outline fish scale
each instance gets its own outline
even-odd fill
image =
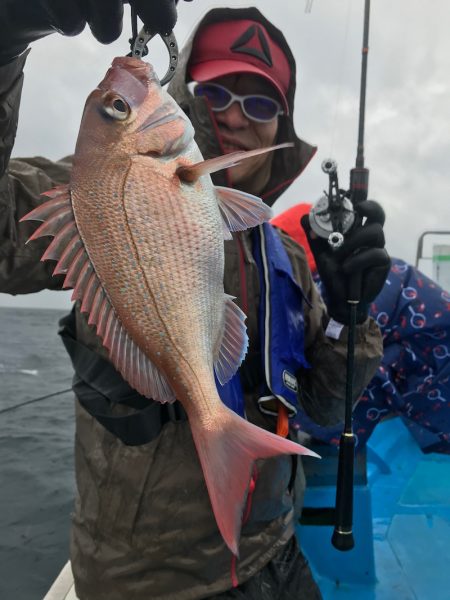
[[[241,524],[254,460],[287,453],[317,455],[309,450],[245,421],[222,404],[213,374],[223,385],[235,374],[245,355],[248,344],[243,313],[223,291],[224,239],[230,239],[232,232],[255,226],[270,218],[270,210],[260,199],[240,191],[214,187],[209,173],[238,164],[240,160],[280,147],[240,152],[204,161],[194,141],[192,125],[173,99],[161,88],[151,66],[136,58],[116,58],[103,80],[87,99],[76,147],[70,184],[44,193],[48,200],[22,219],[44,221],[29,240],[46,235],[55,237],[43,258],[59,261],[54,271],[66,273],[64,286],[74,288],[72,299],[81,301],[81,308],[106,347],[111,362],[134,389],[147,398],[163,402],[181,401],[186,411],[218,527],[231,552],[237,556]]]
[[[84,190],[87,170],[84,166],[82,184],[76,185],[72,203],[77,222],[88,253],[118,315],[131,336],[157,366],[167,373],[172,386],[176,386],[178,379],[189,379],[190,385],[183,385],[182,394],[194,384],[181,369],[174,375],[180,364],[197,373],[204,370],[203,364],[209,366],[207,389],[212,387],[212,365],[213,349],[220,331],[218,318],[223,301],[223,244],[216,244],[221,235],[220,220],[217,206],[211,202],[199,183],[195,186],[190,185],[188,199],[180,194],[180,184],[172,183],[175,167],[166,162],[164,171],[156,169],[156,160],[150,156],[131,160],[131,165],[120,174],[108,177],[109,190],[98,188],[95,205],[85,201],[88,190]],[[104,216],[109,210],[111,191],[120,185],[117,181],[125,173],[123,198],[115,202],[110,217]],[[100,170],[107,173],[117,173],[116,164],[105,161]],[[158,294],[148,282],[159,282],[163,284]],[[146,215],[151,221],[151,234],[145,234]],[[180,238],[173,230],[179,226],[184,235]],[[111,259],[114,255],[117,266],[111,270]],[[198,211],[194,215],[191,206],[194,202]],[[151,188],[144,184],[151,178],[153,184]],[[177,246],[168,243],[171,239],[177,239]],[[98,170],[97,162],[92,165],[93,173]],[[136,238],[143,239],[142,243],[136,244]],[[145,313],[142,309],[143,305],[149,308]],[[101,226],[104,232],[99,236]]]

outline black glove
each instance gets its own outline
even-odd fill
[[[23,52],[29,44],[56,31],[67,36],[74,36],[80,33],[87,23],[96,39],[103,44],[111,43],[119,37],[122,31],[123,5],[127,0],[0,0],[0,64],[5,64]],[[178,0],[129,0],[142,22],[156,33],[164,33],[173,29],[177,19],[176,4]]]
[[[177,15],[176,4],[178,4],[178,0],[129,0],[129,2],[136,10],[139,17],[151,33],[157,33],[161,34],[171,32],[173,29],[177,20]]]
[[[306,234],[317,265],[317,269],[325,290],[325,298],[329,316],[339,323],[349,324],[349,307],[348,300],[358,300],[356,321],[359,325],[368,318],[369,306],[382,289],[390,268],[390,258],[384,247],[385,243],[383,228],[385,218],[384,211],[376,201],[367,200],[355,205],[356,218],[353,227],[345,236],[343,245],[336,250],[332,249],[325,238],[317,237],[311,229],[308,214],[302,217],[301,224]]]

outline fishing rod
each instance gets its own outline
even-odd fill
[[[344,242],[344,236],[360,218],[355,213],[354,206],[367,199],[368,193],[369,170],[364,166],[364,132],[367,71],[370,0],[365,0],[359,114],[357,153],[355,165],[350,171],[350,189],[346,191],[339,188],[336,162],[331,159],[323,160],[322,169],[329,177],[329,189],[327,194],[319,200],[310,213],[310,222],[312,230],[321,237],[325,237],[332,248],[337,250]],[[354,548],[353,527],[353,494],[354,464],[356,440],[352,427],[354,358],[356,318],[361,291],[361,273],[356,273],[351,277],[348,293],[349,317],[347,349],[345,407],[344,428],[340,439],[336,494],[335,524],[331,542],[337,550],[346,551]]]
[[[64,394],[73,391],[71,387],[63,390],[32,399],[11,406],[0,410],[0,414],[4,414],[31,404],[43,401],[49,398]]]

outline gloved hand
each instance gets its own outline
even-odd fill
[[[301,224],[306,234],[317,265],[318,272],[326,292],[325,296],[329,316],[339,323],[349,324],[349,307],[348,300],[358,300],[356,321],[359,325],[368,318],[369,306],[382,289],[390,268],[390,258],[384,247],[385,243],[383,228],[385,218],[384,211],[376,201],[367,200],[355,205],[356,218],[353,227],[345,236],[343,245],[336,250],[332,249],[325,238],[318,237],[311,229],[308,214],[302,217]]]
[[[150,32],[161,34],[171,32],[176,24],[177,16],[176,6],[180,0],[123,0],[129,2],[136,10],[138,15]],[[193,0],[183,0],[189,2]]]
[[[5,64],[23,52],[29,44],[56,31],[67,36],[74,36],[80,33],[87,23],[96,39],[103,44],[111,43],[119,37],[122,31],[123,5],[127,0],[0,0],[0,64]],[[129,0],[136,10],[139,17],[153,32],[160,33],[172,31],[177,19],[176,4],[178,0]]]

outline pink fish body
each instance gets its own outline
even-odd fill
[[[73,300],[81,300],[81,307],[109,352],[110,360],[121,374],[140,394],[161,402],[181,401],[187,413],[218,527],[229,549],[237,556],[242,516],[254,460],[280,454],[315,454],[300,445],[259,428],[240,418],[220,401],[213,374],[224,384],[237,370],[248,348],[244,314],[223,291],[224,238],[230,238],[230,232],[254,226],[270,218],[270,210],[258,198],[236,190],[214,187],[208,173],[235,163],[232,155],[205,162],[194,140],[192,125],[173,99],[161,88],[151,66],[137,58],[116,58],[101,84],[88,96],[77,142],[70,185],[46,193],[51,199],[24,218],[45,221],[30,239],[45,235],[55,236],[42,259],[58,260],[54,273],[65,274],[64,287],[74,287]]]

